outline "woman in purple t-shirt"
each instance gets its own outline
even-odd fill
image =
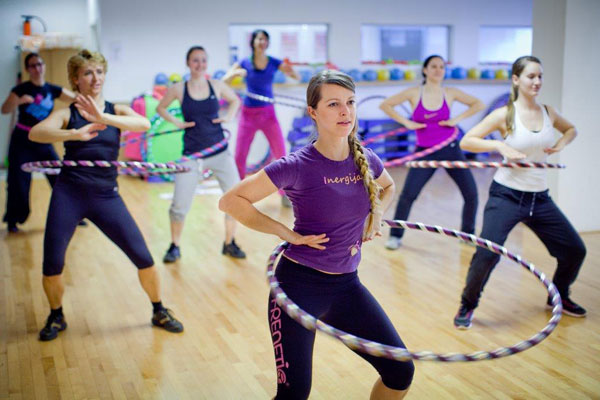
[[[327,70],[319,73],[311,79],[307,92],[308,113],[316,123],[318,134],[316,141],[276,161],[234,187],[222,197],[218,207],[247,226],[258,231],[275,235],[289,243],[276,269],[276,275],[283,289],[300,307],[323,321],[352,334],[392,346],[406,347],[381,307],[357,277],[362,243],[381,235],[382,215],[392,200],[394,185],[382,162],[371,150],[363,148],[358,141],[354,81],[342,72]],[[315,333],[304,328],[283,312],[271,296],[267,308],[277,370],[277,398],[307,398],[311,390],[312,356]],[[394,361],[356,352],[377,370],[380,376],[373,387],[371,398],[403,398],[409,388],[414,372],[414,363]],[[284,189],[292,204],[295,218],[293,230],[259,211],[253,204],[278,190]]]
[[[246,97],[241,108],[241,115],[238,127],[235,154],[236,165],[242,180],[246,174],[246,163],[249,150],[255,135],[258,130],[263,132],[268,142],[275,160],[285,155],[285,141],[275,113],[274,104]],[[301,79],[289,63],[266,55],[269,42],[269,34],[263,30],[257,30],[252,33],[250,44],[253,51],[251,58],[244,60],[240,63],[235,63],[223,78],[224,82],[228,82],[236,76],[246,77],[247,91],[270,98],[273,97],[272,85],[276,71],[279,70],[293,79]]]
[[[384,100],[380,107],[385,113],[408,129],[417,131],[417,151],[437,145],[452,136],[459,122],[484,109],[484,103],[456,88],[443,88],[442,84],[445,74],[445,62],[440,55],[431,55],[423,62],[423,85],[409,88]],[[464,199],[461,230],[468,233],[474,233],[475,219],[478,203],[477,188],[471,172],[467,169],[447,169],[446,171],[458,186]],[[427,182],[437,169],[416,169],[409,170],[397,206],[394,219],[406,220],[414,202]],[[447,146],[423,158],[425,160],[466,160],[456,140]],[[403,228],[392,228],[385,248],[392,250],[398,249],[404,232]],[[393,107],[409,100],[413,110],[411,120],[395,112]],[[470,107],[455,118],[450,118],[450,108],[455,100]]]

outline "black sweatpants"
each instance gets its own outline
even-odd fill
[[[476,214],[478,205],[478,199],[477,188],[472,174],[469,169],[444,169],[457,185],[463,197],[464,201],[462,213],[462,218],[461,231],[474,234]],[[408,173],[397,205],[394,217],[395,220],[407,220],[413,203],[419,195],[425,185],[430,179],[436,171],[436,168],[411,168]],[[421,158],[419,160],[446,160],[467,161],[456,140],[441,149],[431,154]],[[391,236],[402,237],[404,233],[404,228],[392,228],[390,231]],[[418,147],[416,151],[425,150],[421,147]]]
[[[28,132],[17,128],[11,136],[9,147],[8,158],[7,192],[6,211],[2,220],[10,225],[14,225],[18,223],[24,223],[30,214],[30,199],[31,173],[26,172],[21,169],[21,165],[28,162],[50,160],[58,160],[58,157],[52,145],[46,144],[34,143],[27,138]],[[56,175],[45,175],[52,187],[56,180]]]
[[[557,259],[557,268],[553,280],[562,298],[567,298],[569,294],[569,287],[575,281],[586,254],[586,249],[582,240],[568,220],[556,205],[548,194],[548,190],[541,192],[525,192],[509,188],[493,181],[490,188],[488,201],[485,208],[483,225],[481,237],[502,245],[515,225],[522,222],[527,226],[537,235],[547,248],[551,255]],[[478,247],[472,259],[466,280],[466,284],[462,294],[462,304],[470,309],[476,308],[485,285],[500,256],[486,249]]]

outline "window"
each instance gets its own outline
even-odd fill
[[[259,29],[265,30],[269,35],[270,41],[267,53],[272,56],[280,59],[287,58],[292,62],[313,64],[326,62],[328,58],[327,38],[328,32],[328,24],[262,24],[258,25],[240,24],[230,24],[229,29],[230,63],[250,56],[252,52],[250,45],[251,36],[253,31]]]
[[[420,61],[432,54],[438,54],[448,61],[449,55],[449,26],[399,25],[382,25],[366,24],[361,26],[361,62],[366,63],[388,61]]]
[[[532,27],[519,27],[481,26],[479,32],[479,63],[486,64],[511,64],[519,57],[525,55],[530,55],[532,50]]]

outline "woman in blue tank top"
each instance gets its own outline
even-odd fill
[[[186,132],[183,137],[183,155],[189,155],[206,149],[225,139],[221,123],[230,121],[239,109],[240,101],[231,88],[219,80],[206,79],[205,75],[207,68],[207,53],[202,46],[192,46],[187,53],[186,60],[191,76],[188,82],[180,82],[170,87],[157,107],[158,114]],[[205,158],[187,161],[182,164],[188,166],[191,171],[175,175],[175,187],[173,199],[169,212],[172,242],[163,259],[165,263],[174,262],[182,256],[179,247],[185,218],[191,207],[195,192],[196,185],[203,169],[211,169],[219,182],[221,189],[225,192],[235,185],[240,180],[234,160],[228,148],[226,147]],[[222,254],[235,258],[246,258],[245,254],[236,243],[234,238],[237,221],[225,214],[225,238],[222,248]],[[167,108],[175,100],[179,100],[185,121],[180,121],[168,113]],[[222,96],[229,104],[229,109],[223,117],[219,117],[219,100]]]
[[[64,288],[62,277],[66,251],[77,224],[83,218],[88,218],[111,240],[121,248],[137,267],[139,279],[153,306],[152,324],[173,332],[183,332],[183,327],[161,303],[159,277],[152,258],[141,233],[119,194],[116,180],[117,172],[116,167],[104,168],[82,167],[78,168],[63,168],[52,193],[47,220],[44,240],[43,285],[51,310],[45,326],[40,332],[39,339],[43,341],[54,340],[67,326],[62,307],[62,299]],[[68,60],[68,75],[74,90],[78,92],[76,102],[68,108],[56,111],[30,131],[29,138],[38,143],[65,142],[65,160],[96,160],[115,161],[118,156],[121,130],[144,131],[150,128],[149,121],[134,112],[129,106],[115,105],[104,100],[102,92],[107,66],[106,59],[100,54],[83,50]]]

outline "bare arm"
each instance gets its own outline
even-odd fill
[[[544,149],[547,154],[552,154],[560,151],[566,147],[570,143],[574,140],[577,135],[577,132],[575,126],[563,117],[552,107],[548,106],[549,115],[553,123],[553,127],[562,133],[562,137],[555,143],[553,147]]]
[[[285,60],[280,64],[278,69],[284,73],[287,76],[296,80],[300,80],[300,75],[295,71],[293,67],[289,61]]]
[[[446,91],[452,98],[452,100],[455,100],[468,106],[469,108],[462,113],[446,121],[441,121],[438,125],[447,126],[456,126],[460,121],[465,119],[483,110],[486,106],[480,100],[475,97],[468,94],[458,89],[454,88],[450,88]]]
[[[76,98],[76,93],[72,92],[72,91],[65,88],[62,88],[62,90],[61,95],[57,98],[60,100],[67,103],[72,103]]]
[[[388,172],[384,169],[381,175],[375,180],[382,188],[380,195],[380,203],[377,209],[373,211],[373,223],[370,232],[365,232],[363,236],[363,241],[368,241],[377,236],[383,236],[381,231],[382,225],[383,215],[392,203],[395,186],[394,182]]]
[[[303,236],[295,232],[279,222],[271,218],[257,209],[253,204],[265,198],[269,195],[277,191],[277,189],[263,169],[261,171],[245,179],[236,185],[221,197],[219,204],[219,209],[228,214],[249,228],[257,231],[278,236],[281,239],[293,244],[300,245],[307,245],[314,248],[321,249],[326,249],[321,244],[329,241],[325,234],[317,235],[309,235]]]
[[[234,63],[226,73],[221,79],[225,83],[229,84],[234,77],[238,76],[245,77],[247,73],[245,69],[241,67],[239,63]]]
[[[222,118],[218,118],[212,121],[214,123],[222,123],[231,121],[237,113],[241,104],[241,102],[239,98],[231,88],[223,82],[218,80],[214,81],[211,80],[211,83],[217,91],[217,93],[229,103],[229,108],[227,113]]]
[[[181,121],[170,114],[167,110],[168,106],[174,101],[178,99],[180,103],[182,103],[183,93],[183,86],[186,82],[180,82],[168,88],[167,92],[162,98],[157,106],[156,110],[159,115],[165,120],[174,124],[177,128],[182,129],[189,128],[195,126],[195,122],[191,121],[192,122]]]
[[[97,136],[99,131],[106,129],[106,125],[98,123],[94,123],[88,124],[78,129],[63,129],[67,126],[70,116],[70,109],[66,108],[60,110],[54,111],[45,119],[33,127],[30,131],[28,136],[30,140],[41,143],[48,143],[61,142],[71,140],[87,141]]]
[[[29,95],[24,95],[19,97],[18,95],[11,91],[2,105],[1,110],[1,114],[7,114],[11,113],[16,110],[19,105],[33,103],[35,99]]]
[[[379,108],[389,116],[393,119],[407,128],[411,130],[421,129],[426,127],[426,125],[421,123],[417,123],[401,115],[395,111],[394,107],[406,101],[410,101],[414,97],[416,93],[419,89],[417,87],[413,87],[405,90],[384,100],[381,104]]]
[[[505,106],[495,110],[487,116],[470,130],[464,136],[460,143],[461,149],[476,153],[495,151],[499,152],[505,157],[511,159],[518,159],[525,158],[526,155],[512,148],[502,141],[496,140],[485,140],[484,138],[492,132],[499,129],[502,133],[506,132],[506,125],[505,121],[507,109]]]
[[[150,128],[150,123],[146,118],[134,112],[129,106],[123,105],[115,105],[115,115],[104,112],[94,100],[91,96],[77,95],[75,106],[83,118],[90,122],[113,126],[125,131],[135,131],[133,132],[145,131]]]

